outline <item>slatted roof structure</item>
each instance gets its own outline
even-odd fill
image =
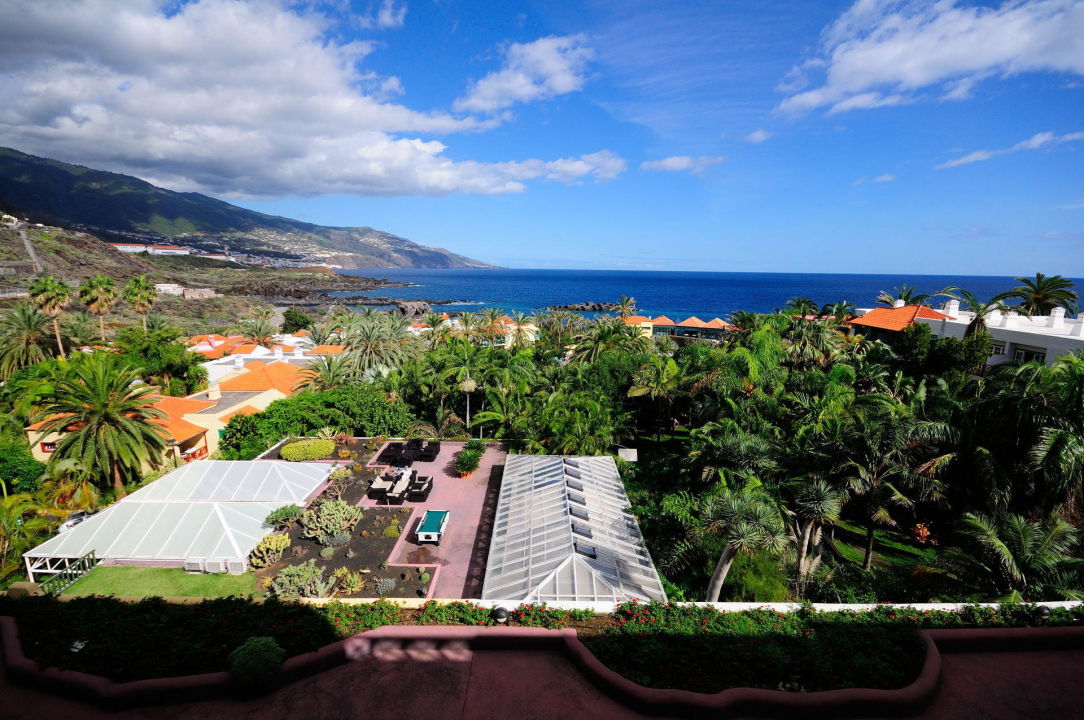
[[[61,572],[67,564],[93,551],[98,561],[185,566],[189,570],[244,572],[251,549],[272,529],[263,521],[273,510],[288,504],[304,505],[324,484],[333,467],[327,463],[292,463],[281,461],[204,461],[186,464],[23,554],[29,576]]]
[[[629,510],[629,501],[612,456],[555,456],[509,455],[506,461],[481,599],[535,602],[584,601],[621,603],[632,599],[666,601],[665,593],[635,518]]]

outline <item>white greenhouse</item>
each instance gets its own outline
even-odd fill
[[[636,518],[629,512],[629,502],[612,456],[561,457],[557,456],[509,455],[506,461],[481,599],[532,602],[584,601],[618,603],[634,599],[666,601],[665,592],[643,540]]]
[[[91,552],[95,561],[118,564],[181,567],[191,571],[243,573],[247,568],[248,555],[260,539],[272,529],[263,521],[272,511],[287,504],[306,505],[322,489],[333,466],[326,463],[294,463],[274,461],[203,461],[189,462],[24,554],[28,578],[59,573]]]

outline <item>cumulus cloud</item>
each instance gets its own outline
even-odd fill
[[[705,156],[696,157],[688,156],[672,156],[657,160],[642,162],[640,166],[642,170],[652,171],[701,173],[709,167],[722,162],[726,159],[725,156]]]
[[[774,133],[762,129],[758,129],[745,136],[745,141],[756,144],[762,143],[774,136]]]
[[[790,72],[778,88],[789,95],[777,106],[780,111],[797,114],[825,107],[834,112],[898,105],[914,101],[925,88],[947,101],[968,98],[977,84],[988,77],[1004,77],[1036,70],[1084,74],[1084,3],[1080,0],[1007,0],[996,7],[978,6],[964,7],[955,0],[858,0],[822,33],[818,54]]]
[[[158,0],[73,0],[62,3],[10,0],[0,3],[0,143],[37,154],[136,175],[168,187],[234,197],[262,197],[338,193],[380,195],[520,192],[528,181],[576,182],[611,179],[624,169],[622,160],[608,150],[572,158],[486,163],[450,159],[445,144],[423,136],[482,131],[499,123],[499,119],[417,111],[388,99],[404,93],[400,80],[363,69],[371,43],[335,41],[329,17],[317,11],[255,0],[199,0],[167,14]],[[393,18],[399,6],[386,4]]]
[[[407,11],[407,4],[398,5],[392,0],[383,0],[379,7],[371,10],[366,14],[354,16],[356,23],[361,27],[369,29],[387,29],[403,27]]]
[[[587,38],[581,34],[561,37],[549,36],[526,44],[514,43],[506,49],[504,64],[500,70],[490,73],[473,83],[465,96],[455,101],[454,109],[459,111],[486,113],[497,111],[518,103],[540,100],[577,91],[582,88],[586,80],[586,67],[594,53],[585,43]]]
[[[1084,140],[1084,131],[1057,135],[1052,132],[1041,132],[1008,148],[989,150],[978,150],[935,166],[935,169],[947,169],[983,161],[1002,155],[1029,150],[1035,150],[1050,146],[1076,141]]]

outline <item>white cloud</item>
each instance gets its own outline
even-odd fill
[[[687,156],[671,156],[663,159],[642,162],[640,166],[643,170],[652,171],[701,173],[709,167],[722,162],[726,159],[725,156],[701,156],[697,157]]]
[[[378,195],[521,192],[527,181],[577,182],[612,179],[625,168],[622,159],[607,151],[560,159],[484,163],[450,159],[444,143],[418,136],[482,131],[501,122],[495,118],[458,117],[442,111],[420,112],[387,99],[404,93],[400,80],[363,69],[372,44],[330,40],[331,20],[320,12],[255,0],[203,0],[186,4],[167,16],[159,0],[74,0],[62,3],[10,0],[0,3],[0,142],[27,152],[132,174],[172,188],[235,197],[297,196],[332,193]],[[393,18],[399,6],[385,4]]]
[[[894,181],[897,177],[895,175],[886,173],[873,178],[872,178],[871,182],[878,183],[882,183]]]
[[[744,140],[751,143],[758,144],[762,143],[774,136],[774,133],[762,129],[758,129],[745,136]]]
[[[510,45],[507,49],[503,68],[488,74],[471,85],[466,95],[455,101],[454,109],[464,112],[493,112],[521,102],[530,102],[573,92],[582,88],[586,80],[586,65],[593,56],[593,51],[585,45],[586,37],[581,34],[561,37],[553,36],[542,38],[530,43]]]
[[[368,29],[385,29],[398,28],[404,25],[407,9],[406,4],[398,5],[392,0],[383,0],[376,10],[371,9],[367,14],[354,16],[354,20],[360,27]]]
[[[828,106],[831,112],[896,105],[914,101],[923,88],[936,88],[942,100],[958,100],[969,97],[976,84],[988,77],[1004,77],[1027,72],[1046,71],[1084,74],[1084,3],[1080,0],[1006,0],[996,7],[977,6],[963,7],[955,0],[858,0],[822,33],[819,54],[790,71],[778,89],[790,95],[778,105],[782,112],[801,113]]]
[[[1056,145],[1076,141],[1084,140],[1084,131],[1057,135],[1052,132],[1041,132],[1008,148],[989,150],[978,150],[935,166],[935,169],[946,169],[988,160],[997,156],[1028,150],[1036,150],[1051,145]]]

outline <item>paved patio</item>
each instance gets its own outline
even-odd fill
[[[413,510],[398,541],[389,556],[388,563],[396,565],[437,565],[439,569],[429,596],[442,599],[480,598],[493,517],[495,512],[500,479],[507,453],[504,448],[488,447],[479,468],[471,478],[458,478],[453,467],[454,457],[464,445],[460,442],[442,442],[439,456],[433,462],[414,462],[411,467],[420,476],[432,476],[434,485],[427,502],[404,502],[403,506]],[[448,526],[439,546],[417,543],[414,531],[426,509],[450,511]],[[358,504],[362,507],[384,506],[366,497]],[[379,456],[383,446],[373,457]]]

